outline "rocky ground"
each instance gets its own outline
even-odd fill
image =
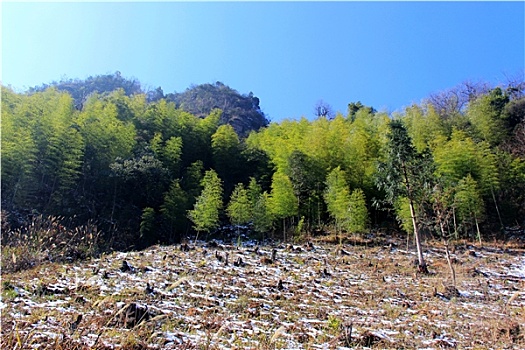
[[[221,242],[200,242],[174,246],[157,246],[138,252],[117,252],[95,259],[67,264],[46,264],[26,271],[2,275],[2,299],[0,304],[2,327],[2,349],[291,349],[361,348],[424,349],[460,348],[465,349],[525,349],[525,250],[518,244],[480,247],[464,243],[451,244],[451,258],[456,274],[456,287],[452,286],[451,274],[441,244],[427,242],[425,256],[429,264],[430,275],[419,275],[414,264],[415,253],[406,251],[403,241],[383,238],[340,245],[318,241],[300,245],[257,245],[248,242],[239,247]]]

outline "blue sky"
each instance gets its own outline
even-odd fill
[[[346,113],[347,103],[356,101],[390,112],[420,101],[431,93],[451,88],[464,81],[504,82],[507,76],[523,76],[525,63],[525,2],[179,2],[140,2],[2,3],[2,83],[21,91],[33,86],[65,78],[80,78],[119,71],[126,77],[139,79],[144,86],[154,88],[161,85],[165,93],[183,91],[191,85],[220,81],[243,93],[253,92],[260,99],[263,110],[272,121],[279,121],[285,118],[313,117],[313,106],[321,99],[330,104],[334,110]]]

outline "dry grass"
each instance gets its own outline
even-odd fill
[[[32,268],[46,262],[58,261],[62,262],[88,258],[98,254],[101,233],[97,228],[96,224],[91,221],[84,225],[71,228],[67,225],[69,220],[59,216],[49,216],[45,217],[41,215],[34,216],[25,226],[12,230],[7,225],[7,213],[2,210],[2,224],[1,239],[2,243],[1,262],[3,272],[15,272]]]
[[[68,264],[48,263],[29,270],[2,273],[2,348],[79,349],[108,349],[117,346],[123,349],[272,349],[361,348],[409,348],[514,349],[525,348],[525,289],[525,270],[522,245],[496,245],[479,248],[464,242],[451,247],[451,256],[456,272],[458,295],[450,292],[450,272],[440,243],[427,243],[425,256],[429,262],[430,276],[416,273],[413,253],[404,251],[405,242],[383,238],[362,242],[344,241],[343,245],[314,241],[314,249],[304,246],[262,246],[257,250],[250,246],[238,248],[231,245],[207,246],[203,243],[185,252],[175,246],[167,247],[156,246],[141,252],[115,253],[96,259]],[[278,251],[272,263],[262,263],[263,257],[270,258],[273,248]],[[119,269],[125,259],[134,270],[123,272]],[[215,257],[229,253],[229,265]],[[233,266],[239,256],[245,265]],[[154,293],[146,293],[148,282]],[[83,316],[77,325],[78,314]]]

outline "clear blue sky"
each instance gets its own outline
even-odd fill
[[[118,70],[126,77],[139,79],[145,87],[162,87],[165,93],[183,91],[191,85],[220,81],[243,93],[253,92],[260,99],[263,110],[273,121],[304,116],[312,118],[314,104],[321,99],[330,104],[334,110],[346,113],[347,104],[358,100],[379,110],[394,111],[426,97],[431,93],[453,87],[466,80],[496,82],[505,81],[505,75],[518,76],[524,74],[525,37],[525,2],[513,2],[205,2],[27,3],[2,2],[2,82],[19,91],[66,77],[83,79],[91,75],[112,73]]]

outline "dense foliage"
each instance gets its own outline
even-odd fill
[[[221,83],[193,87],[181,94],[164,95],[161,89],[144,94],[138,82],[124,79],[118,74],[77,81],[65,81],[19,93],[2,86],[2,206],[12,229],[37,215],[61,215],[80,225],[95,219],[108,242],[121,242],[123,247],[175,242],[197,232],[212,232],[224,224],[247,225],[260,234],[274,233],[286,239],[324,229],[333,222],[338,233],[362,234],[374,227],[396,221],[408,232],[484,239],[508,226],[525,225],[525,101],[523,83],[471,91],[468,101],[460,103],[450,96],[464,96],[460,93],[436,95],[395,115],[389,115],[358,103],[350,103],[347,115],[320,116],[316,119],[285,120],[268,125],[253,94],[243,95]]]

